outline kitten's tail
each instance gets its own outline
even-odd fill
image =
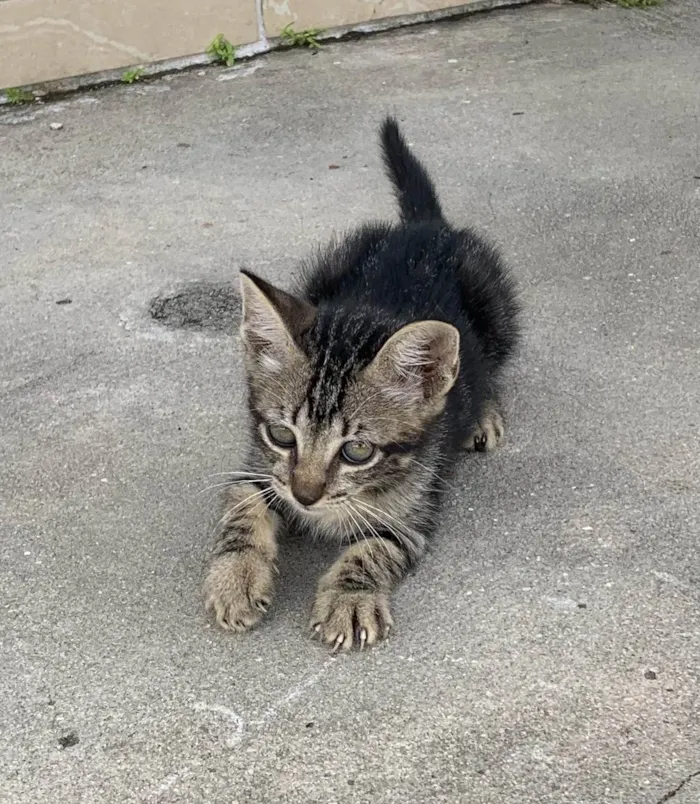
[[[426,170],[410,151],[401,133],[396,119],[388,116],[382,124],[380,135],[383,159],[387,173],[394,186],[402,219],[407,222],[429,221],[442,218],[442,210],[433,184]]]

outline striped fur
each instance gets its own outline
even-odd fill
[[[499,373],[518,342],[518,306],[511,278],[495,251],[470,230],[455,228],[445,221],[429,175],[408,149],[394,120],[386,119],[381,134],[385,164],[396,191],[402,219],[400,224],[368,224],[331,245],[304,267],[304,279],[295,293],[288,293],[245,271],[242,280],[243,310],[242,336],[245,347],[253,437],[248,461],[249,479],[232,485],[205,593],[220,625],[242,631],[258,622],[271,599],[277,523],[280,517],[295,528],[350,544],[321,580],[312,613],[312,626],[325,642],[337,648],[363,647],[385,637],[392,625],[388,594],[420,558],[434,526],[443,482],[460,449],[491,450],[504,434],[499,401]],[[360,449],[365,463],[354,463],[347,456]]]

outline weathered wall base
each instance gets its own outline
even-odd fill
[[[237,57],[246,58],[281,46],[279,34],[287,24],[298,30],[312,28],[323,29],[319,39],[340,38],[353,32],[367,33],[506,6],[520,5],[537,0],[473,0],[459,3],[446,0],[234,0],[122,0],[118,3],[113,0],[0,0],[0,87],[36,87],[38,94],[66,91],[118,81],[125,68],[140,65],[145,75],[155,75],[209,63],[213,60],[205,52],[207,45],[220,32],[236,45]]]

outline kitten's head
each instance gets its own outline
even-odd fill
[[[446,395],[454,383],[459,369],[459,333],[451,324],[430,320],[392,327],[360,310],[317,308],[246,272],[242,276],[243,317],[241,333],[245,348],[251,410],[265,468],[273,478],[272,489],[299,512],[339,526],[377,499],[377,495],[396,487],[408,475],[428,424],[443,410]]]

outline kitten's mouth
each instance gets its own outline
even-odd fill
[[[320,517],[333,511],[337,510],[340,506],[329,505],[327,501],[319,501],[309,506],[302,503],[295,499],[293,495],[289,495],[288,500],[297,510],[306,515]]]
[[[346,495],[339,495],[335,497],[329,497],[321,499],[311,505],[306,505],[295,498],[290,489],[281,483],[278,479],[274,479],[271,484],[274,491],[280,499],[289,504],[296,510],[305,515],[319,518],[330,513],[334,513],[342,509],[342,501],[346,499]]]
[[[322,510],[322,505],[321,501],[314,503],[311,507],[300,502],[295,498],[290,489],[277,479],[274,479],[271,483],[273,490],[280,499],[291,505],[297,510],[306,514],[319,514]]]

